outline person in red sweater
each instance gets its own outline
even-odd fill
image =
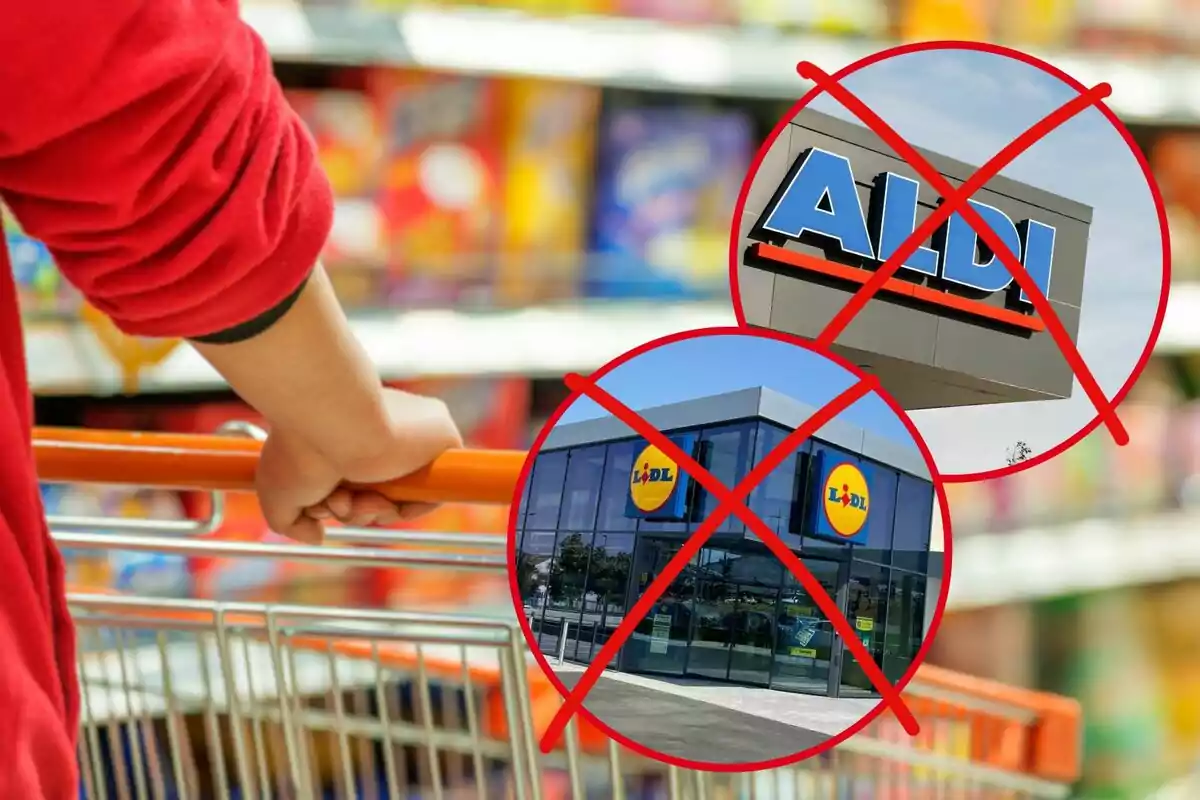
[[[0,19],[0,47],[6,76],[0,83],[0,196],[30,234],[46,243],[65,277],[129,335],[186,338],[269,423],[256,488],[270,527],[304,542],[319,541],[324,519],[360,525],[386,523],[425,509],[396,507],[380,495],[338,489],[343,482],[366,483],[407,475],[462,441],[441,402],[383,388],[373,365],[351,332],[318,259],[332,222],[332,191],[315,158],[313,142],[284,100],[262,40],[240,20],[234,0],[38,0],[7,4]],[[31,449],[32,411],[17,298],[9,262],[0,247],[0,569],[0,800],[78,798],[75,746],[79,712],[73,631],[65,604],[62,562],[47,534]]]

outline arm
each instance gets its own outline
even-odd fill
[[[316,504],[337,480],[379,480],[417,469],[458,438],[441,405],[433,408],[384,392],[372,365],[351,332],[317,259],[332,223],[332,192],[315,159],[313,142],[282,96],[263,44],[225,0],[40,0],[12,5],[0,27],[0,48],[10,80],[0,81],[0,192],[29,233],[47,243],[64,275],[128,334],[189,337],[239,394],[267,418],[284,459],[269,460],[310,465],[306,475],[276,469],[270,483],[302,486],[286,514],[264,501],[269,520],[281,532],[300,497]],[[393,455],[403,443],[405,459]]]

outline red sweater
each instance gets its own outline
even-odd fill
[[[152,336],[203,336],[246,322],[273,308],[297,288],[316,261],[332,221],[332,196],[307,133],[284,101],[262,41],[238,19],[234,0],[32,0],[8,4],[0,21],[0,48],[7,78],[0,82],[0,195],[29,233],[47,243],[64,275],[126,332]],[[62,562],[47,536],[29,443],[32,417],[17,299],[7,255],[0,247],[0,481],[0,798],[78,798],[75,743],[79,712],[73,633],[65,605]]]

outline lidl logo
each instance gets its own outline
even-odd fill
[[[680,520],[686,517],[689,478],[686,473],[682,473],[676,463],[654,445],[647,444],[638,451],[631,465],[626,516],[647,518],[659,520]],[[697,438],[689,434],[670,437],[672,442],[691,455]]]
[[[824,481],[823,500],[824,518],[832,532],[840,537],[849,538],[857,536],[863,528],[867,520],[869,512],[869,487],[866,477],[858,467],[848,462],[843,462],[830,469]]]
[[[669,500],[678,482],[678,466],[655,446],[651,445],[643,449],[634,461],[630,486],[630,498],[635,507],[641,512],[649,513],[661,510]]]

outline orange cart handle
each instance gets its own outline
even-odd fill
[[[262,443],[247,437],[151,433],[59,428],[34,428],[33,445],[39,477],[45,481],[135,485],[148,487],[187,490],[252,491]],[[371,486],[394,501],[407,502],[507,504],[512,501],[526,452],[463,449],[447,451],[430,465],[411,475]]]

